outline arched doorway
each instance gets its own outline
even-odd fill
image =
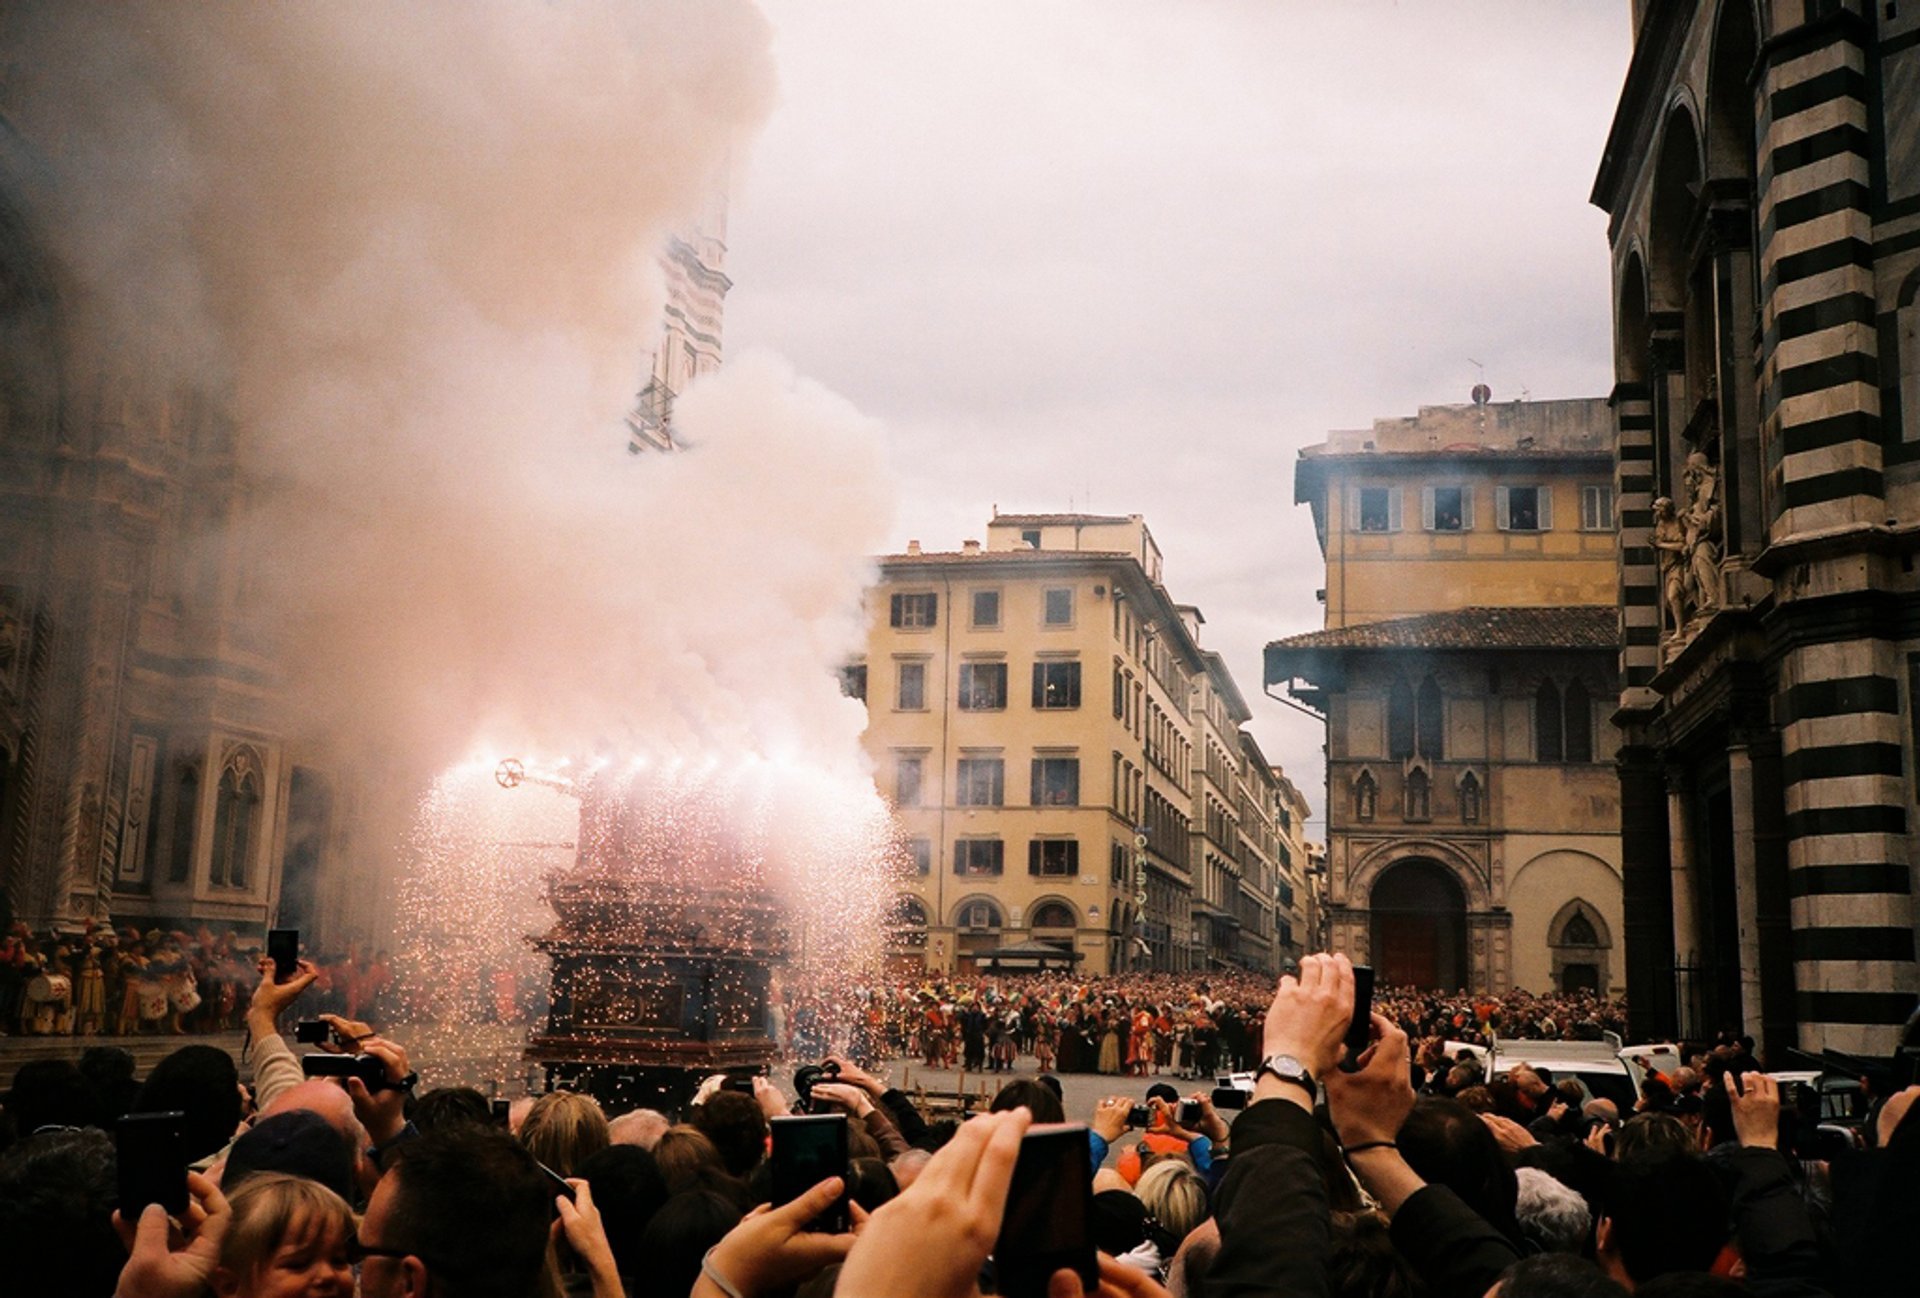
[[[1460,885],[1446,869],[1433,861],[1416,859],[1397,863],[1384,871],[1373,886],[1369,900],[1372,961],[1379,981],[1386,984],[1449,989],[1467,987],[1466,900]]]

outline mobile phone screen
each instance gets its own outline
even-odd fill
[[[1355,965],[1353,969],[1354,979],[1354,1009],[1345,1043],[1349,1061],[1356,1058],[1367,1049],[1371,1041],[1370,1017],[1372,1010],[1374,983],[1374,971],[1371,967]]]
[[[503,1098],[496,1098],[491,1101],[491,1118],[494,1123],[504,1128],[510,1126],[510,1101]]]
[[[186,1213],[189,1197],[186,1178],[189,1160],[185,1151],[184,1111],[129,1114],[120,1119],[116,1127],[116,1158],[119,1208],[125,1221],[134,1222],[148,1203],[159,1203],[173,1217]]]
[[[772,1147],[772,1203],[777,1206],[793,1201],[828,1177],[848,1175],[848,1118],[843,1114],[782,1117],[771,1119]],[[845,1194],[809,1226],[812,1230],[830,1233],[842,1233],[851,1227]]]
[[[1022,1140],[994,1255],[999,1292],[1012,1298],[1044,1298],[1052,1275],[1063,1268],[1076,1271],[1089,1293],[1098,1287],[1097,1257],[1091,1233],[1092,1199],[1089,1133],[1083,1124],[1053,1124],[1031,1128]]]
[[[285,983],[297,972],[299,933],[298,929],[272,929],[267,936],[267,955],[273,960],[275,968],[274,979],[276,983]]]

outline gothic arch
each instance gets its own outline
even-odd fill
[[[1492,905],[1490,889],[1482,867],[1463,851],[1448,842],[1426,839],[1404,839],[1380,845],[1368,852],[1351,868],[1348,879],[1348,906],[1364,910],[1380,876],[1393,866],[1409,860],[1426,860],[1436,863],[1452,876],[1461,889],[1469,912],[1490,910]]]
[[[1564,904],[1548,926],[1548,941],[1552,959],[1552,991],[1564,993],[1579,990],[1590,990],[1604,994],[1610,986],[1613,945],[1610,929],[1599,909],[1580,897]]]
[[[1685,88],[1677,91],[1667,108],[1656,147],[1647,244],[1649,307],[1652,312],[1678,312],[1684,310],[1689,267],[1685,263],[1685,235],[1691,224],[1704,171],[1697,106]]]
[[[1599,908],[1577,896],[1563,905],[1548,925],[1548,941],[1550,946],[1559,947],[1569,945],[1589,946],[1597,948],[1609,948],[1613,945],[1610,928]],[[1567,931],[1576,919],[1582,920],[1593,936],[1593,941],[1574,941]],[[1576,925],[1576,936],[1585,936],[1579,933]]]

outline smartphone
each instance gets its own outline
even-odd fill
[[[1127,1121],[1130,1127],[1138,1129],[1148,1129],[1152,1124],[1152,1112],[1150,1106],[1143,1104],[1136,1104],[1130,1108]]]
[[[1088,1293],[1098,1289],[1099,1278],[1095,1245],[1092,1234],[1092,1191],[1088,1128],[1081,1124],[1051,1124],[1030,1128],[1022,1140],[993,1256],[999,1293],[1010,1298],[1045,1298],[1052,1275],[1063,1268],[1075,1271]]]
[[[322,1020],[299,1020],[295,1027],[295,1044],[323,1044],[328,1041],[331,1029],[329,1024]]]
[[[1181,1126],[1190,1127],[1199,1122],[1204,1114],[1204,1108],[1198,1100],[1185,1100],[1180,1103],[1177,1113],[1177,1120]]]
[[[503,1128],[510,1127],[510,1112],[511,1102],[504,1098],[496,1098],[491,1101],[491,1118],[493,1123]]]
[[[1211,1096],[1213,1105],[1216,1110],[1244,1110],[1248,1105],[1251,1093],[1238,1087],[1230,1086],[1222,1086],[1214,1089]]]
[[[536,1165],[549,1181],[554,1193],[571,1201],[576,1201],[576,1190],[556,1171],[544,1163],[536,1160]]]
[[[775,1117],[770,1120],[772,1200],[774,1207],[793,1201],[830,1176],[847,1176],[849,1164],[849,1128],[846,1114]],[[844,1194],[808,1226],[809,1230],[826,1233],[845,1233],[851,1226],[848,1202]]]
[[[307,1053],[301,1060],[304,1077],[339,1078],[359,1077],[372,1092],[386,1087],[386,1063],[377,1056],[363,1054]]]
[[[751,1075],[728,1075],[721,1089],[752,1095],[755,1091],[755,1078]]]
[[[128,1114],[117,1121],[116,1134],[118,1205],[124,1221],[134,1223],[148,1203],[160,1203],[169,1215],[179,1217],[186,1212],[189,1200],[187,1181],[188,1160],[185,1144],[185,1112],[179,1111]]]
[[[1371,1043],[1371,1019],[1374,985],[1374,971],[1372,967],[1355,965],[1352,970],[1354,977],[1354,1010],[1345,1041],[1346,1051],[1346,1064],[1350,1065]]]
[[[274,978],[275,983],[285,983],[298,972],[299,929],[273,929],[268,931],[266,950],[275,967]]]

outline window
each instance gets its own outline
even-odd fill
[[[991,901],[980,900],[970,902],[962,907],[958,916],[959,926],[965,929],[997,929],[1001,927],[1001,917],[998,909]]]
[[[1116,886],[1124,886],[1129,878],[1127,852],[1123,844],[1113,843],[1110,847],[1110,883]]]
[[[1004,847],[1002,840],[995,838],[965,838],[956,840],[953,871],[956,875],[973,877],[1001,875],[1003,869]]]
[[[962,758],[958,760],[956,806],[999,806],[1004,804],[1004,762],[999,758]]]
[[[1420,753],[1429,760],[1443,760],[1444,706],[1440,690],[1434,677],[1430,675],[1423,680],[1418,693],[1417,720],[1417,740]]]
[[[1396,679],[1391,688],[1388,703],[1389,756],[1399,761],[1412,756],[1415,744],[1414,699],[1412,689],[1404,679]]]
[[[1430,780],[1424,771],[1417,769],[1408,774],[1404,788],[1404,817],[1409,820],[1425,820],[1430,818]]]
[[[969,662],[960,664],[958,708],[970,711],[989,711],[1005,709],[1007,700],[1007,668],[1005,662],[989,661]]]
[[[895,805],[901,807],[914,807],[920,805],[922,793],[923,773],[923,759],[918,756],[899,756],[895,762]]]
[[[972,593],[972,627],[977,628],[996,628],[1000,626],[1000,592],[996,590],[977,590]]]
[[[210,881],[216,886],[243,888],[247,886],[247,865],[258,834],[261,800],[261,780],[257,761],[249,751],[242,750],[228,761],[217,790]]]
[[[937,595],[933,593],[892,594],[890,623],[892,627],[904,629],[927,629],[937,625]]]
[[[1566,760],[1570,762],[1591,762],[1593,757],[1592,709],[1590,698],[1583,684],[1577,679],[1567,686],[1564,698],[1564,735]]]
[[[1073,623],[1073,588],[1049,588],[1044,593],[1044,624],[1050,626],[1067,626]]]
[[[1032,760],[1031,803],[1036,806],[1078,806],[1079,760],[1072,757],[1037,757]]]
[[[1472,503],[1471,492],[1462,486],[1435,486],[1423,488],[1422,495],[1423,525],[1427,531],[1444,532],[1460,532],[1472,529],[1471,507]]]
[[[865,702],[867,694],[867,667],[863,664],[844,666],[839,673],[842,695]]]
[[[915,874],[923,877],[930,874],[931,864],[931,840],[921,837],[915,837],[908,841],[908,852]],[[924,916],[921,922],[924,926]]]
[[[1042,532],[1038,529],[1026,529],[1021,532],[1022,543],[1029,549],[1037,550],[1041,548],[1042,540]]]
[[[1561,945],[1599,946],[1598,934],[1592,922],[1584,912],[1576,912],[1564,925],[1561,936]]]
[[[1080,706],[1080,691],[1081,674],[1079,661],[1043,661],[1034,663],[1032,682],[1032,706],[1036,709],[1074,709]]]
[[[1078,874],[1078,844],[1076,839],[1034,839],[1029,842],[1029,875],[1053,877],[1072,877]]]
[[[1526,532],[1551,530],[1551,494],[1547,489],[1537,486],[1503,486],[1496,488],[1496,503],[1499,525],[1502,530]]]
[[[896,710],[924,710],[926,706],[925,694],[926,667],[924,662],[916,661],[898,662],[898,681]]]
[[[1386,533],[1400,530],[1400,494],[1398,488],[1384,487],[1362,487],[1357,490],[1357,507],[1358,531],[1370,533]]]
[[[199,809],[198,758],[181,763],[178,769],[171,829],[171,857],[168,876],[170,882],[183,883],[189,879]]]
[[[1560,692],[1551,680],[1542,680],[1536,692],[1535,707],[1536,757],[1539,762],[1561,762],[1564,754]]]
[[[1587,531],[1613,531],[1614,525],[1613,488],[1609,485],[1586,485],[1581,488],[1581,529]]]
[[[1073,911],[1064,903],[1056,901],[1047,901],[1035,908],[1030,919],[1030,927],[1036,929],[1069,929],[1077,926]]]
[[[1113,692],[1112,713],[1114,718],[1124,720],[1126,711],[1127,697],[1126,682],[1121,668],[1117,664],[1113,671]]]

